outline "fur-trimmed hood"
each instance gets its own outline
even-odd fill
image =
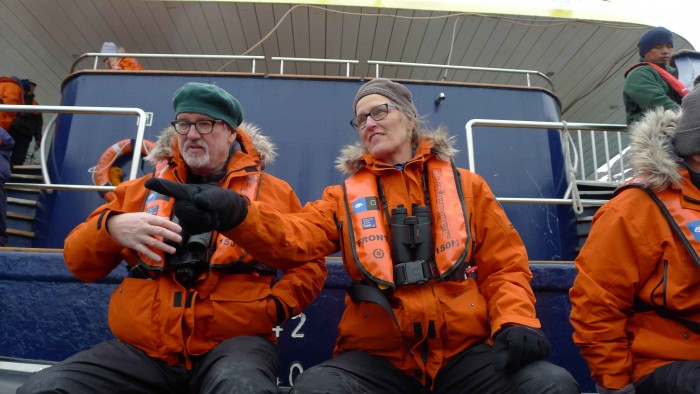
[[[446,127],[439,127],[432,131],[420,131],[416,140],[420,143],[414,144],[413,148],[415,151],[422,142],[427,142],[430,147],[430,151],[436,155],[441,159],[448,160],[454,157],[458,151],[453,147],[455,136],[449,136]],[[369,153],[362,142],[358,141],[353,144],[343,147],[340,152],[340,156],[335,160],[336,168],[345,175],[352,175],[367,164],[366,157]]]
[[[247,122],[243,122],[238,128],[238,133],[237,140],[244,151],[262,166],[273,163],[277,155],[276,151],[276,147],[268,136],[263,135],[259,127],[253,123]],[[172,127],[166,127],[159,136],[157,140],[153,151],[148,154],[145,159],[152,164],[155,165],[162,160],[170,160],[175,154],[173,147],[177,145],[176,132]]]
[[[676,128],[681,116],[681,111],[667,110],[660,107],[652,111],[648,111],[642,119],[631,126],[630,130],[631,152],[631,165],[640,181],[655,190],[662,190],[672,185],[679,186],[682,181],[678,168],[682,161],[674,150],[672,142],[676,132]]]

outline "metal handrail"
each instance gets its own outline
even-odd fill
[[[323,63],[335,63],[346,64],[346,77],[350,77],[350,64],[357,64],[360,62],[357,60],[333,59],[305,58],[285,57],[271,57],[271,60],[276,61],[280,61],[280,74],[283,75],[284,73],[284,61],[300,62]]]
[[[375,77],[379,78],[380,75],[379,70],[379,65],[403,66],[420,67],[446,69],[480,71],[497,72],[519,74],[525,74],[526,78],[527,86],[531,86],[530,75],[531,74],[537,75],[545,79],[552,91],[554,91],[554,86],[552,81],[544,74],[535,70],[526,70],[512,69],[466,66],[429,64],[425,63],[410,63],[400,62],[382,61],[368,60],[369,65],[375,64]]]
[[[141,108],[101,107],[63,106],[29,105],[6,105],[0,104],[0,112],[38,112],[61,113],[88,114],[131,115],[138,115],[137,132],[135,143],[136,147],[143,144],[147,115]],[[45,130],[40,148],[41,163],[44,180],[44,184],[20,183],[7,183],[6,186],[12,186],[33,189],[87,190],[92,190],[107,191],[114,190],[114,186],[96,186],[61,184],[52,184],[46,168],[46,158],[43,150],[45,146],[44,144],[47,139],[48,129]],[[138,163],[141,157],[141,149],[133,149],[132,163]],[[138,166],[132,166],[129,176],[129,180],[136,179]]]
[[[90,57],[95,57],[93,69],[97,70],[99,58],[118,57],[158,58],[161,59],[194,59],[225,60],[252,60],[252,73],[255,73],[256,67],[256,60],[264,60],[265,56],[241,55],[209,55],[187,54],[164,54],[142,53],[85,53],[76,59],[71,66],[70,73],[73,73],[78,63],[84,59]]]
[[[567,129],[588,130],[594,131],[601,130],[611,130],[622,131],[626,129],[626,125],[614,124],[574,123],[562,122],[528,121],[486,119],[472,119],[466,123],[465,127],[467,148],[469,167],[469,171],[476,172],[475,167],[473,132],[473,126],[481,126],[515,128],[542,129],[556,129],[560,131]],[[498,201],[506,203],[523,204],[553,204],[564,205],[579,202],[584,206],[601,206],[608,200],[585,199],[565,198],[556,199],[548,198],[497,198]],[[565,160],[566,172],[569,175],[569,162]],[[577,179],[572,179],[571,182],[575,183]]]

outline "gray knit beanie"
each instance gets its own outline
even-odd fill
[[[411,92],[403,85],[384,78],[378,78],[370,81],[361,86],[356,95],[353,104],[353,111],[356,111],[356,107],[359,100],[367,95],[376,94],[382,95],[398,105],[411,112],[415,116],[419,116],[413,102]]]
[[[675,149],[681,157],[686,157],[700,152],[700,88],[695,88],[687,95],[682,99],[682,115],[676,130],[676,134],[674,138],[673,143]]]

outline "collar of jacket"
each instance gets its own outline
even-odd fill
[[[654,110],[647,111],[642,119],[630,126],[630,164],[636,174],[646,185],[655,190],[662,190],[672,185],[680,186],[682,179],[680,172],[682,161],[673,148],[672,141],[676,133],[676,128],[680,118],[680,112],[658,108]]]
[[[448,160],[454,157],[458,152],[454,147],[454,136],[449,136],[445,128],[441,127],[432,131],[425,131],[419,132],[419,144],[415,148],[415,152],[414,157],[409,161],[413,161],[418,158],[427,159],[429,155],[435,155],[444,160]],[[353,144],[343,147],[340,152],[339,157],[335,160],[336,169],[346,176],[352,175],[360,169],[369,165],[379,167],[378,162],[369,154],[361,140]],[[393,167],[383,162],[380,167]]]

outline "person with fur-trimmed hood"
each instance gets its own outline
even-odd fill
[[[409,90],[403,85],[380,77],[361,86],[354,100],[352,125],[358,132],[360,142],[343,149],[337,165],[348,176],[343,184],[327,187],[321,199],[307,204],[299,214],[282,214],[230,191],[204,190],[162,180],[150,180],[145,186],[177,198],[175,210],[183,227],[206,228],[210,223],[267,263],[283,257],[300,262],[342,251],[345,268],[352,281],[346,297],[333,358],[304,371],[293,384],[293,393],[452,393],[456,392],[523,393],[579,393],[578,385],[567,371],[543,360],[551,346],[541,331],[535,311],[535,298],[530,285],[531,274],[524,245],[484,180],[476,174],[454,166],[452,141],[443,128],[432,131],[422,128]],[[207,201],[219,199],[230,202],[213,214]],[[219,225],[210,216],[236,218]]]
[[[203,187],[233,190],[275,212],[286,213],[300,211],[301,205],[288,183],[263,172],[263,166],[275,158],[274,146],[250,124],[242,124],[242,110],[238,100],[215,84],[187,83],[174,93],[173,102],[176,118],[159,138],[155,149],[147,157],[155,166],[154,173],[132,181],[123,182],[116,188],[114,200],[98,208],[66,238],[64,250],[65,263],[76,278],[90,283],[102,278],[126,261],[128,275],[112,295],[109,311],[109,325],[115,337],[32,376],[17,393],[59,392],[74,393],[156,392],[163,393],[278,393],[279,359],[273,328],[300,313],[320,292],[326,279],[326,269],[323,257],[294,262],[282,257],[262,264],[255,254],[243,249],[219,231],[183,231],[177,220],[181,213],[173,210],[173,199],[146,189],[144,183],[154,178],[186,183],[194,188]],[[278,280],[276,268],[285,269]]]
[[[631,163],[637,176],[616,191],[614,198],[601,207],[594,217],[588,238],[575,262],[578,274],[570,293],[572,308],[570,319],[575,330],[573,337],[588,365],[599,393],[700,393],[700,227],[700,89],[695,89],[683,99],[681,112],[659,108],[650,112],[631,128]]]

